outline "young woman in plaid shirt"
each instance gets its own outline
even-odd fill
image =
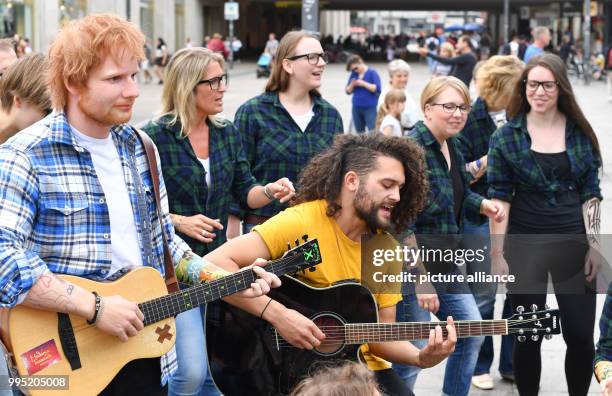
[[[491,224],[492,244],[492,270],[497,273],[513,273],[517,280],[508,286],[513,306],[530,310],[533,303],[540,308],[545,306],[548,275],[552,278],[563,324],[563,336],[567,346],[565,366],[569,395],[586,395],[591,381],[594,352],[593,337],[595,317],[595,298],[593,283],[601,263],[599,239],[600,205],[601,196],[599,174],[601,158],[597,137],[576,102],[563,62],[556,55],[546,54],[532,58],[521,75],[508,108],[508,123],[492,135],[488,157],[489,196],[511,214],[504,222]],[[516,384],[521,395],[534,395],[538,394],[541,371],[540,338],[514,343],[514,368]]]

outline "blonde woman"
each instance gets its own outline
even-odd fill
[[[400,118],[400,122],[403,129],[410,129],[418,121],[422,119],[422,115],[418,105],[416,103],[410,94],[408,87],[410,77],[411,69],[409,64],[403,60],[397,59],[388,63],[389,84],[383,88],[379,97],[377,108],[379,111],[382,106],[387,93],[391,90],[395,89],[404,91],[406,99],[405,106]]]
[[[402,128],[400,122],[400,117],[404,109],[406,101],[406,96],[404,92],[400,90],[392,89],[385,96],[383,105],[380,108],[377,114],[376,125],[376,130],[387,136],[402,136],[403,134]]]
[[[449,75],[453,65],[436,62],[432,73],[432,77],[445,76]],[[455,50],[452,44],[448,42],[444,42],[440,47],[439,56],[445,58],[453,58],[455,55]]]
[[[258,185],[252,175],[237,133],[232,123],[217,116],[223,109],[223,98],[227,88],[227,76],[224,71],[225,64],[222,55],[203,48],[188,48],[178,51],[170,60],[166,73],[166,81],[162,95],[162,115],[143,127],[156,144],[158,148],[164,180],[167,187],[169,208],[176,231],[198,255],[204,255],[225,242],[225,229],[232,194],[248,207],[257,208],[264,206],[277,199],[285,203],[295,194],[289,179],[283,178],[264,186]],[[206,357],[204,331],[200,309],[196,308],[177,316],[177,341],[176,345],[179,368],[170,378],[169,395],[198,394],[202,389],[208,395],[217,393],[209,379]],[[187,275],[177,269],[177,275],[181,278]]]

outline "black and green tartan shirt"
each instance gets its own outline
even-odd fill
[[[472,107],[472,109],[468,116],[465,126],[456,139],[457,147],[461,153],[466,163],[475,161],[488,154],[490,137],[497,128],[488,111],[486,104],[482,98],[477,98]],[[471,190],[483,196],[487,196],[488,188],[487,177],[483,176],[475,183],[471,185]]]
[[[456,147],[456,138],[447,139],[448,148],[453,151],[464,185],[464,196],[459,225],[455,217],[454,204],[453,185],[450,172],[446,161],[441,151],[440,145],[423,121],[419,121],[409,133],[408,137],[413,139],[424,148],[427,167],[427,175],[429,183],[428,204],[418,216],[416,221],[411,228],[417,234],[456,234],[461,232],[463,220],[466,216],[475,223],[481,223],[483,218],[480,214],[480,205],[484,198],[470,190],[469,185],[470,177],[465,170],[463,157]]]
[[[317,95],[311,95],[313,102],[313,116],[304,133],[299,127],[281,103],[277,92],[267,92],[249,100],[238,108],[234,121],[235,125],[240,134],[247,158],[251,166],[251,171],[258,183],[264,185],[286,176],[295,184],[300,173],[312,157],[331,146],[336,134],[343,134],[343,126],[340,114],[330,103]],[[271,204],[256,210],[249,209],[247,212],[262,216],[272,216],[288,206],[275,201]],[[240,215],[240,207],[233,205],[230,213]]]
[[[578,191],[581,202],[585,202],[594,197],[602,199],[600,187],[599,170],[601,162],[594,149],[590,140],[571,119],[567,118],[565,134],[567,155],[569,159],[572,177],[572,181],[554,180],[547,180],[531,149],[531,139],[527,129],[527,123],[526,116],[522,113],[494,132],[490,141],[487,176],[489,185],[489,197],[511,202],[515,192],[520,191],[542,193],[546,197],[548,204],[552,206],[556,205],[556,195],[564,191]]]
[[[223,128],[216,126],[208,120],[209,138],[210,186],[205,182],[206,171],[194,152],[188,138],[181,137],[181,125],[178,121],[174,124],[170,124],[171,116],[166,115],[148,123],[142,128],[152,139],[156,145],[159,153],[162,171],[167,190],[170,213],[186,216],[201,214],[213,219],[219,219],[224,228],[215,232],[216,236],[211,243],[205,244],[179,233],[197,255],[203,256],[225,242],[228,212],[233,195],[245,205],[248,192],[257,184],[250,171],[250,166],[247,160],[237,132],[231,122],[224,120]]]

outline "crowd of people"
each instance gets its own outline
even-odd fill
[[[412,267],[412,273],[459,274],[463,271],[516,275],[518,282],[508,285],[503,317],[519,307],[544,306],[549,273],[555,289],[566,347],[565,374],[570,395],[586,395],[594,371],[605,395],[612,395],[612,295],[609,291],[601,322],[601,338],[595,348],[595,280],[602,263],[600,252],[601,150],[597,136],[576,101],[563,59],[545,52],[548,29],[534,29],[534,43],[527,47],[508,42],[506,54],[489,57],[480,41],[480,63],[470,36],[460,36],[454,45],[422,48],[419,53],[431,60],[432,79],[424,87],[418,106],[411,97],[409,64],[398,58],[388,63],[388,83],[357,54],[347,58],[348,80],[344,91],[352,97],[352,121],[357,134],[346,134],[339,111],[319,93],[328,57],[318,37],[305,31],[289,31],[279,41],[271,34],[265,50],[272,58],[271,73],[263,93],[241,104],[233,121],[220,117],[228,83],[222,38],[213,36],[204,48],[189,44],[172,55],[161,37],[153,50],[135,25],[110,14],[95,14],[70,23],[59,32],[47,54],[17,54],[11,41],[0,42],[0,307],[24,306],[83,317],[92,326],[125,342],[144,328],[144,316],[137,303],[118,294],[101,296],[57,275],[70,275],[101,282],[115,281],[136,267],[149,266],[165,277],[164,255],[171,261],[182,290],[252,267],[258,280],[224,300],[272,325],[285,342],[299,349],[314,350],[332,336],[290,305],[265,295],[282,282],[262,264],[282,257],[289,244],[307,235],[318,240],[322,261],[315,271],[300,272],[299,279],[318,289],[361,278],[364,236],[378,235],[415,248],[487,248],[484,262],[469,261],[466,267],[440,260],[422,260]],[[446,324],[432,329],[427,340],[365,343],[359,350],[366,366],[350,363],[315,371],[293,388],[292,395],[412,395],[419,371],[447,361],[441,390],[444,395],[468,395],[471,386],[492,390],[491,366],[494,352],[491,337],[457,338],[455,321],[491,320],[498,285],[449,282],[422,284],[406,282],[396,293],[374,293],[380,323],[430,322],[433,314]],[[104,395],[219,395],[207,360],[205,306],[194,307],[176,316],[175,348],[160,358],[137,359],[127,364],[100,393]],[[520,395],[538,395],[542,368],[539,337],[517,342],[504,335],[498,369],[504,379],[515,382]],[[144,62],[151,62],[162,88],[160,115],[147,121],[140,132],[129,124],[138,91],[137,79]],[[154,142],[158,169],[150,168],[145,136]],[[553,239],[530,237],[552,233]]]

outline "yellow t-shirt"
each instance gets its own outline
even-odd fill
[[[308,235],[309,239],[318,239],[322,260],[314,272],[307,271],[299,278],[312,286],[321,288],[330,286],[339,281],[352,279],[357,281],[361,281],[361,243],[349,239],[340,228],[334,219],[326,215],[327,204],[325,200],[317,200],[298,205],[285,210],[253,229],[263,238],[272,258],[280,258],[287,249],[287,243],[296,240],[301,240],[303,235]],[[367,345],[362,345],[361,350],[363,356],[371,370],[382,370],[390,367],[388,362],[370,353]],[[401,294],[385,294],[373,294],[379,308],[383,308],[396,305],[402,299]]]

